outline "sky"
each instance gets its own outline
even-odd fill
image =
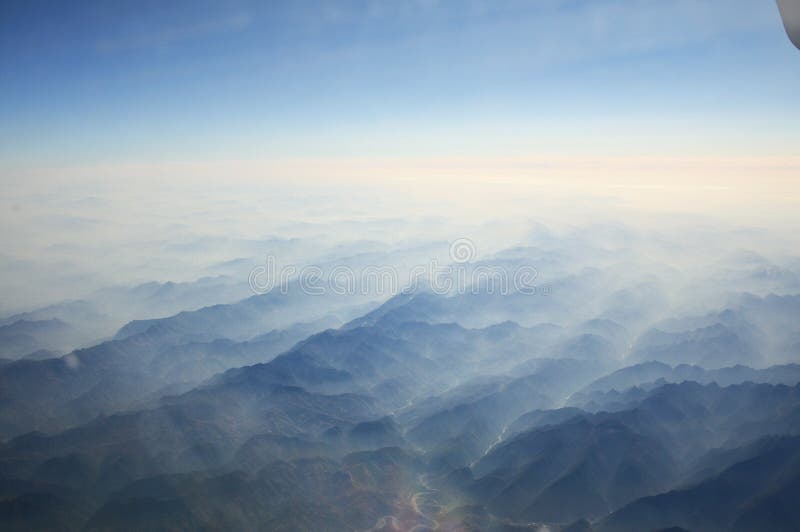
[[[743,225],[778,228],[795,235],[800,216],[800,56],[785,34],[775,2],[768,0],[373,0],[50,2],[0,2],[0,283],[8,310],[24,308],[113,283],[197,278],[219,255],[173,256],[169,250],[202,239],[292,238],[287,227],[347,220],[456,220],[541,219],[591,212],[591,220],[652,215],[674,226],[712,215]]]
[[[153,161],[253,160],[320,157],[508,157],[710,156],[797,157],[800,119],[798,52],[785,37],[775,2],[760,0],[497,0],[320,1],[263,2],[3,2],[0,18],[0,154],[8,167],[97,165]]]

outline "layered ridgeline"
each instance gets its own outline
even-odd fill
[[[537,293],[499,292],[483,281],[461,293],[439,295],[423,288],[375,301],[375,296],[313,295],[289,289],[128,323],[107,340],[60,354],[69,343],[82,341],[69,331],[92,330],[79,322],[93,315],[71,312],[69,322],[54,314],[58,306],[15,317],[2,326],[10,356],[0,369],[0,526],[5,530],[211,530],[615,530],[797,530],[800,524],[796,503],[800,476],[800,307],[794,270],[782,266],[776,275],[764,275],[766,265],[752,255],[729,257],[716,271],[724,273],[718,285],[674,267],[656,266],[621,248],[584,250],[585,240],[510,249],[476,264],[508,268],[525,263],[552,268]],[[728,291],[730,278],[743,290]]]

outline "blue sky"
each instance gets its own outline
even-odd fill
[[[679,156],[797,156],[800,143],[800,54],[785,37],[774,2],[761,0],[502,0],[316,1],[297,0],[284,2],[4,2],[0,16],[0,155],[8,166],[116,163],[135,161],[189,161],[291,157],[389,157],[552,154]]]

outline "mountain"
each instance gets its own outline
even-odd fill
[[[631,400],[624,410],[594,414],[571,412],[560,422],[556,416],[551,424],[533,424],[533,428],[512,435],[494,447],[470,469],[473,480],[461,481],[456,487],[472,500],[484,502],[492,513],[510,518],[561,523],[568,523],[583,517],[598,518],[647,493],[655,495],[676,485],[690,474],[682,467],[715,448],[742,446],[762,436],[800,433],[800,385],[793,387],[748,383],[726,387],[685,382],[664,385]]]
[[[54,351],[67,352],[77,347],[91,345],[113,333],[114,328],[118,326],[116,320],[101,310],[92,302],[84,300],[76,300],[59,303],[29,311],[8,316],[0,320],[0,327],[6,327],[20,321],[27,322],[49,322],[55,320],[66,324],[72,329],[70,342],[59,346]]]
[[[59,346],[58,351],[67,352],[77,347],[87,346],[109,337],[128,321],[153,316],[169,316],[185,310],[193,310],[219,303],[230,303],[243,299],[252,294],[244,276],[216,276],[200,278],[189,282],[150,282],[132,286],[117,286],[100,289],[79,300],[63,302],[6,317],[0,320],[0,327],[20,320],[33,321],[59,320],[68,324],[73,328],[79,341],[70,345]]]
[[[307,293],[295,281],[261,296],[234,298],[248,269],[248,258],[220,265],[231,277],[106,289],[78,302],[55,305],[0,323],[16,353],[0,359],[0,529],[129,530],[514,530],[793,529],[800,428],[800,333],[797,296],[735,293],[694,260],[672,260],[694,246],[677,237],[612,224],[586,230],[532,231],[531,241],[504,251],[491,250],[464,265],[465,289],[436,294],[432,283],[380,300],[376,291],[353,295]],[[363,243],[309,246],[325,267],[377,264],[385,256],[405,257],[403,241],[379,242],[374,232]],[[501,290],[484,273],[493,267],[512,269],[528,265],[538,267],[536,291]],[[121,320],[112,338],[64,351],[38,346],[63,328],[80,339]],[[749,255],[725,260],[725,268],[744,273],[774,262]],[[795,277],[781,274],[757,286],[778,285]],[[704,260],[714,263],[720,250],[711,249]],[[313,223],[302,230],[314,233],[327,228]],[[489,227],[487,239],[503,235]]]
[[[525,328],[513,323],[507,323],[482,329],[468,329],[453,323],[396,322],[382,318],[372,325],[344,327],[339,330],[328,330],[310,337],[269,363],[233,370],[219,376],[220,381],[255,381],[267,383],[290,383],[323,393],[349,391],[373,395],[387,409],[393,411],[407,405],[410,399],[420,396],[435,395],[464,381],[488,372],[511,371],[518,361],[534,357],[548,348],[550,328]]]
[[[0,326],[0,358],[17,359],[34,352],[46,350],[57,351],[68,351],[80,344],[82,338],[81,333],[65,322],[55,318],[51,319],[34,321],[22,319]]]
[[[585,411],[578,408],[570,407],[547,410],[534,410],[526,413],[518,417],[508,428],[507,432],[509,436],[522,432],[525,432],[541,426],[556,425],[585,414]]]
[[[727,326],[718,323],[710,326],[689,331],[667,332],[657,329],[651,329],[638,339],[630,356],[635,361],[658,361],[670,364],[695,364],[708,368],[718,368],[736,364],[757,365],[762,364],[762,355],[750,341]]]
[[[135,320],[125,325],[115,334],[114,339],[121,340],[134,335],[145,333],[162,344],[177,344],[193,342],[208,342],[222,338],[240,341],[248,340],[267,331],[284,328],[294,323],[313,321],[331,315],[341,314],[343,321],[350,318],[353,310],[368,302],[369,298],[333,294],[329,292],[319,295],[305,293],[299,285],[293,284],[285,289],[277,288],[265,294],[252,296],[234,303],[213,305],[190,311],[184,311],[166,318]]]
[[[780,437],[757,442],[758,453],[693,486],[639,499],[629,504],[605,518],[594,528],[598,531],[618,531],[656,529],[678,526],[690,530],[728,531],[797,530],[800,525],[800,511],[796,503],[800,494],[800,437]]]
[[[451,390],[439,397],[426,400],[420,408],[411,408],[399,414],[399,419],[409,427],[406,437],[412,442],[429,453],[431,463],[439,463],[432,468],[437,471],[451,470],[468,465],[488,452],[509,431],[509,426],[517,417],[530,410],[552,407],[574,390],[601,371],[602,364],[567,358],[563,359],[535,359],[537,367],[528,375],[522,377],[499,379],[473,386],[463,385]]]
[[[580,391],[573,400],[579,401],[581,395],[585,396],[595,392],[607,392],[613,390],[622,392],[630,388],[656,382],[664,382],[677,383],[685,381],[708,383],[714,382],[722,386],[747,382],[794,385],[800,381],[800,364],[777,365],[761,369],[755,369],[740,365],[710,370],[694,365],[683,364],[674,366],[655,361],[651,361],[622,368],[596,380]]]
[[[670,485],[673,480],[674,463],[668,450],[656,439],[639,433],[619,419],[579,417],[555,426],[548,426],[518,435],[496,447],[473,467],[477,479],[467,492],[477,500],[484,500],[493,513],[518,519],[552,522],[570,522],[581,517],[595,517],[600,516],[643,493],[656,493]]]
[[[7,438],[33,430],[52,432],[87,422],[97,416],[148,404],[162,396],[191,388],[217,373],[233,367],[269,360],[312,333],[339,323],[329,318],[309,324],[296,324],[284,330],[273,331],[248,342],[239,343],[223,340],[174,346],[161,344],[158,338],[145,333],[103,343],[90,348],[78,350],[63,357],[40,360],[26,359],[0,366],[0,437]]]
[[[85,425],[50,436],[39,433],[30,433],[11,440],[0,449],[0,460],[4,477],[48,482],[78,490],[99,499],[135,480],[155,475],[221,468],[241,455],[243,446],[252,446],[253,437],[264,433],[299,438],[316,438],[335,426],[353,426],[377,418],[373,403],[369,398],[353,395],[327,395],[311,394],[295,387],[279,386],[260,386],[256,388],[223,386],[205,387],[172,399],[158,408],[100,418]]]
[[[177,529],[273,530],[312,529],[344,530],[353,528],[368,529],[386,515],[399,515],[407,524],[415,519],[415,512],[404,495],[415,488],[414,471],[420,467],[415,455],[393,448],[385,448],[377,451],[353,453],[339,461],[317,458],[278,461],[248,472],[163,474],[138,480],[117,491],[104,503],[79,507],[66,497],[60,508],[70,508],[71,512],[61,511],[53,504],[45,505],[48,511],[37,515],[30,501],[48,496],[41,488],[32,485],[30,494],[4,500],[0,505],[0,519],[13,525],[11,519],[4,519],[16,507],[17,523],[62,530]]]

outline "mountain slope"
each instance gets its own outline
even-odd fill
[[[800,510],[796,503],[800,494],[800,437],[785,437],[768,442],[757,456],[737,463],[715,476],[691,487],[637,500],[602,520],[596,527],[598,531],[612,531],[656,529],[677,526],[693,530],[734,530],[738,531],[797,530],[800,525]]]

